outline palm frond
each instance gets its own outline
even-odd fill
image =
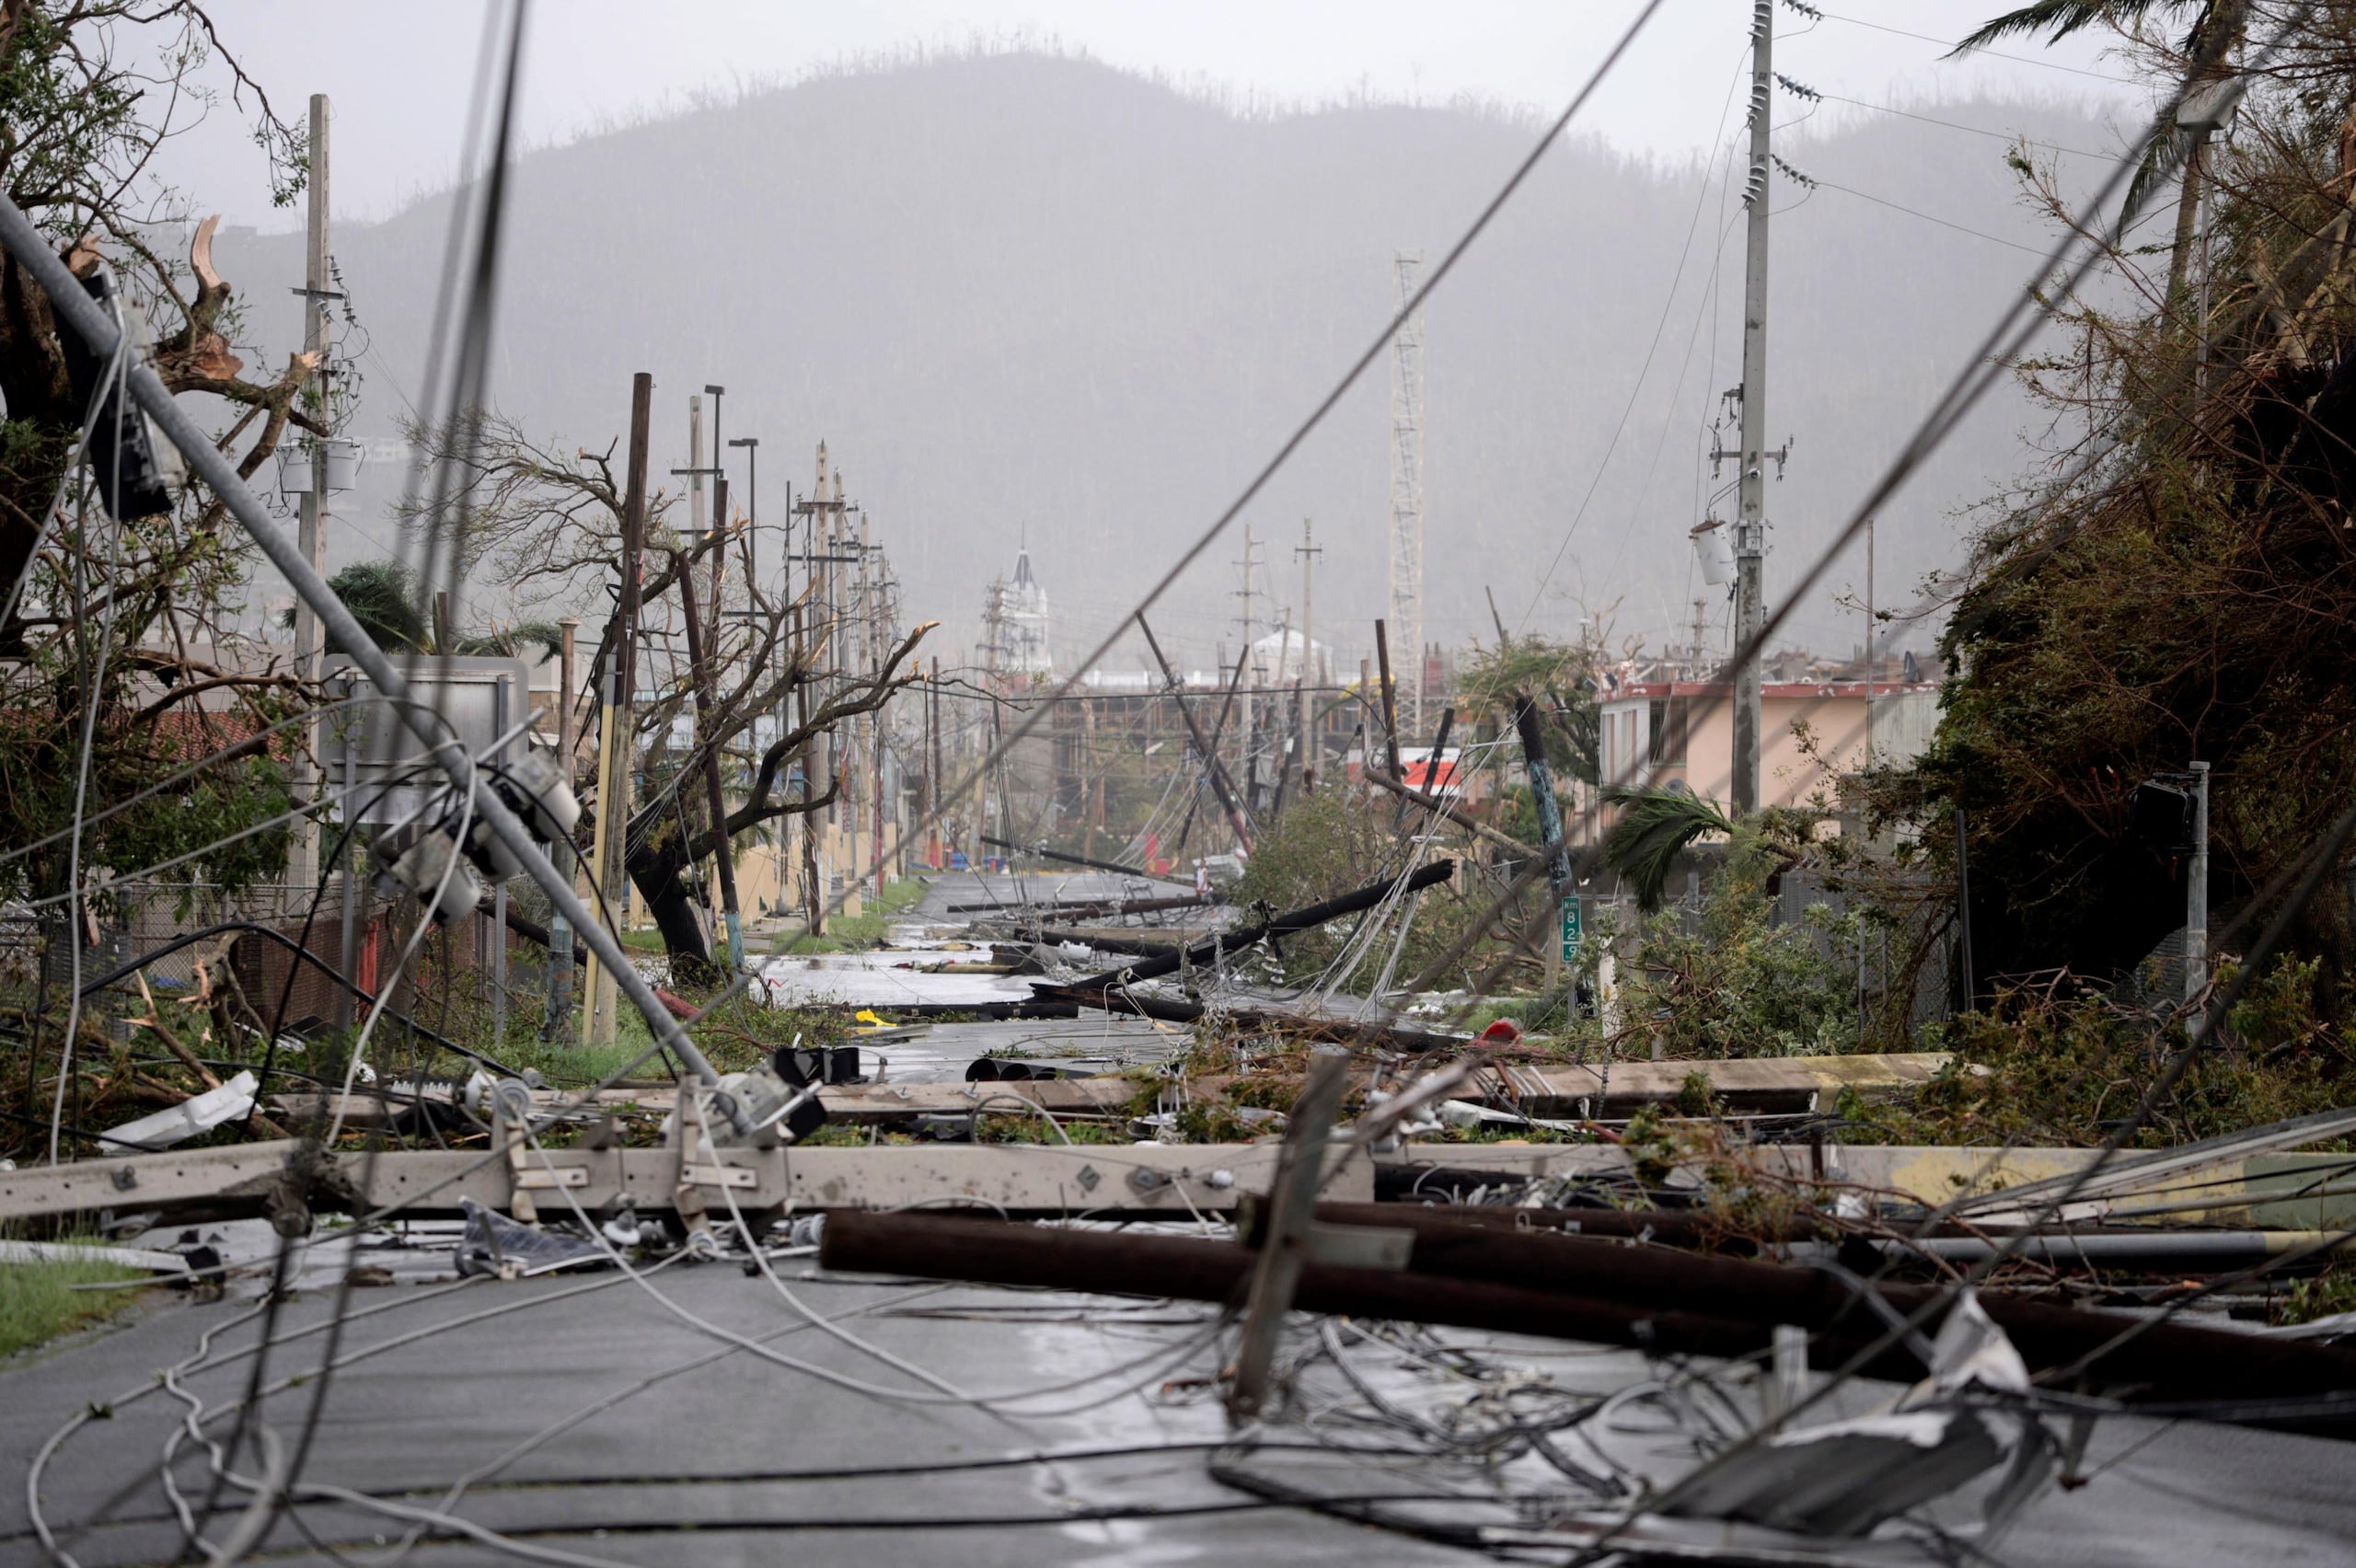
[[[2036,35],[2055,42],[2088,27],[2113,22],[2133,25],[2157,6],[2177,7],[2188,0],[2034,0],[2030,3],[1990,20],[1960,40],[1954,52],[1960,53],[1994,43],[2008,38]]]
[[[1692,841],[1707,833],[1733,834],[1735,825],[1715,803],[1685,791],[1647,789],[1614,789],[1605,791],[1604,801],[1622,809],[1619,818],[1602,840],[1601,864],[1623,877],[1635,894],[1641,909],[1649,914],[1660,907],[1667,882],[1676,859]]]
[[[550,659],[561,655],[562,630],[551,622],[535,621],[523,623],[457,640],[454,651],[461,655],[477,656],[517,657],[526,648],[537,649]]]
[[[377,646],[388,652],[430,651],[430,634],[415,605],[412,572],[396,560],[356,562],[337,572],[328,584]],[[330,640],[330,650],[352,652]]]

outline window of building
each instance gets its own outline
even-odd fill
[[[1678,767],[1686,762],[1690,698],[1671,698],[1651,701],[1648,706],[1649,729],[1647,760],[1652,767]]]

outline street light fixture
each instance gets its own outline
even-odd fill
[[[2136,786],[2131,800],[2131,821],[2136,834],[2158,852],[2187,857],[2187,907],[2183,994],[2188,1003],[2196,997],[2210,977],[2207,947],[2210,815],[2210,764],[2194,760],[2186,774],[2162,773]],[[2196,1017],[2188,1026],[2197,1035],[2202,1020]]]

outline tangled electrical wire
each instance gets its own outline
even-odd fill
[[[1745,1441],[1748,1424],[1725,1371],[1680,1368],[1642,1387],[1604,1395],[1552,1386],[1482,1361],[1472,1352],[1403,1332],[1381,1332],[1328,1321],[1288,1370],[1305,1426],[1319,1432],[1377,1435],[1405,1446],[1408,1454],[1480,1469],[1535,1464],[1585,1502],[1631,1505],[1640,1493],[1627,1467],[1606,1457],[1596,1434],[1629,1430],[1639,1413],[1655,1417],[1653,1435],[1721,1451]],[[195,1355],[127,1398],[159,1390],[182,1404],[186,1415],[172,1427],[161,1462],[167,1502],[186,1546],[216,1562],[231,1562],[266,1539],[276,1517],[299,1503],[328,1502],[371,1510],[405,1525],[410,1532],[394,1560],[428,1534],[458,1534],[528,1559],[589,1562],[595,1559],[510,1539],[450,1513],[466,1481],[439,1507],[426,1508],[303,1478],[304,1462],[334,1371],[414,1340],[398,1338],[345,1355],[336,1348],[345,1328],[373,1314],[349,1309],[350,1269],[329,1323],[280,1334],[274,1311],[297,1245],[291,1237],[281,1253],[271,1299],[237,1322],[261,1317],[262,1335],[249,1352],[254,1371],[247,1397],[231,1407],[214,1408],[188,1389],[189,1376],[227,1364],[208,1359],[214,1334],[208,1332]],[[899,1406],[947,1403],[978,1408],[1020,1407],[1039,1395],[1069,1393],[1115,1376],[1104,1374],[1008,1396],[978,1399],[811,1312],[777,1275],[761,1239],[751,1237],[731,1194],[727,1201],[752,1264],[807,1327],[821,1328],[838,1343],[927,1385],[922,1389],[895,1389],[768,1350],[761,1338],[726,1329],[663,1293],[651,1280],[678,1255],[648,1267],[633,1267],[618,1247],[604,1245],[607,1260],[672,1318],[724,1343],[713,1355],[743,1352],[786,1370]],[[290,1449],[260,1416],[263,1398],[297,1387],[297,1374],[265,1382],[263,1373],[272,1350],[318,1331],[329,1335],[302,1436]],[[1369,1365],[1381,1353],[1461,1389],[1455,1403],[1420,1409],[1385,1384],[1392,1369]],[[1323,986],[1328,992],[1371,958],[1380,931],[1395,917],[1402,937],[1413,907],[1404,898],[1360,923],[1346,957],[1331,969]],[[1121,1398],[1167,1373],[1169,1363],[1208,1350],[1216,1340],[1216,1326],[1118,1370],[1131,1379],[1105,1398]],[[32,1470],[33,1518],[42,1548],[71,1562],[39,1511],[38,1479],[65,1440],[88,1423],[80,1418],[42,1447]],[[175,1459],[188,1450],[203,1455],[210,1490],[201,1505],[192,1504],[171,1480]],[[243,1493],[250,1503],[219,1541],[207,1538],[221,1500],[227,1493]],[[369,1034],[383,1011],[382,997],[369,1015],[347,1071],[334,1136]],[[437,905],[460,873],[461,857],[450,852],[437,861],[431,902]],[[454,839],[465,843],[473,827],[471,798],[457,815]],[[234,1411],[237,1428],[225,1443],[206,1434]],[[553,1298],[537,1297],[496,1308],[479,1317],[500,1316]],[[601,1228],[565,1193],[581,1226],[597,1242]],[[1401,951],[1395,940],[1381,975],[1387,984]],[[1459,1503],[1472,1493],[1449,1490],[1435,1494],[1440,1503]],[[537,1148],[529,1121],[517,1136],[527,1148]],[[249,1445],[260,1473],[238,1469]],[[1231,1461],[1222,1460],[1221,1477],[1244,1474]],[[419,1336],[443,1332],[463,1324],[436,1323]],[[1368,1507],[1325,1496],[1326,1506]],[[602,1280],[579,1290],[596,1290],[618,1280]],[[2279,938],[2280,922],[2259,949]],[[468,344],[483,340],[469,329]],[[2331,847],[2346,841],[2344,827]]]

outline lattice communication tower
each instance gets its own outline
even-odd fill
[[[1410,735],[1421,735],[1425,661],[1423,633],[1423,424],[1425,412],[1422,312],[1419,307],[1402,320],[1393,342],[1391,461],[1392,492],[1389,605],[1390,640],[1404,727]],[[1398,306],[1404,307],[1419,287],[1423,254],[1400,252],[1393,257]]]

